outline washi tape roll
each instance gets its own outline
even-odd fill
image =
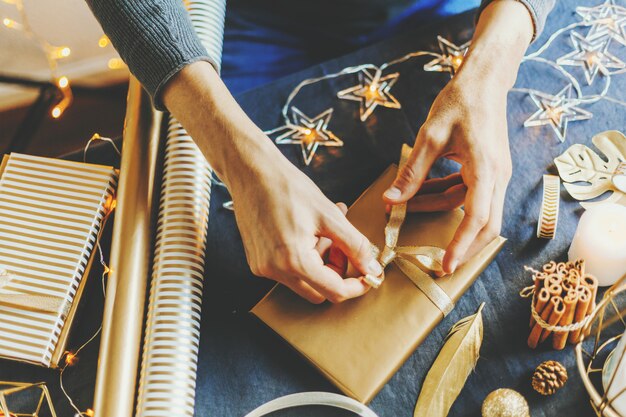
[[[560,192],[560,178],[555,175],[543,175],[543,197],[537,230],[537,238],[554,239],[557,227],[559,210]]]
[[[612,177],[612,181],[615,187],[620,191],[626,193],[626,162],[620,162],[614,172]]]

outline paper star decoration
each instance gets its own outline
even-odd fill
[[[305,164],[309,165],[319,146],[334,147],[338,147],[343,146],[343,142],[328,129],[328,125],[332,116],[333,109],[331,108],[326,110],[313,118],[307,116],[295,107],[291,107],[293,122],[288,122],[283,128],[287,130],[275,139],[276,144],[289,144],[300,145]]]
[[[610,74],[608,68],[615,68],[620,69],[626,67],[626,64],[608,51],[610,39],[605,37],[591,41],[585,38],[577,32],[571,32],[571,40],[575,48],[575,50],[557,59],[557,64],[562,65],[575,66],[579,66],[583,68],[588,85],[592,84],[599,71],[606,76]]]
[[[471,42],[468,42],[460,46],[456,45],[444,38],[438,35],[437,40],[438,38],[439,47],[442,53],[440,57],[436,58],[424,65],[424,71],[441,72],[450,72],[451,77],[457,72],[463,61],[465,55],[469,47]]]
[[[593,7],[586,7],[580,6],[576,8],[576,12],[582,17],[583,21],[592,26],[587,35],[588,40],[595,39],[600,37],[607,36],[626,46],[626,9],[620,6],[615,5],[614,0],[606,0],[604,4]]]
[[[377,69],[374,74],[366,69],[358,73],[359,83],[352,87],[339,91],[337,95],[339,99],[344,99],[360,102],[360,119],[363,123],[373,112],[377,106],[381,106],[396,109],[400,109],[401,105],[395,97],[389,91],[398,79],[399,73],[390,74],[383,77],[381,71]]]
[[[568,122],[590,119],[593,114],[576,106],[579,102],[571,97],[572,84],[569,84],[555,95],[551,95],[537,91],[533,91],[528,94],[539,109],[524,122],[525,127],[548,125],[552,127],[560,142],[565,142]]]

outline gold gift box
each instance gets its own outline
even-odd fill
[[[252,309],[253,313],[290,344],[345,394],[367,404],[372,399],[433,329],[443,318],[443,313],[393,263],[385,271],[385,279],[380,288],[371,290],[364,296],[338,304],[325,303],[320,305],[310,304],[282,285],[277,285]],[[395,178],[397,168],[393,165],[370,187],[361,196],[348,211],[347,218],[380,249],[384,246],[384,231],[387,221],[382,194]],[[445,248],[450,241],[463,217],[462,209],[448,212],[408,214],[400,233],[399,245],[435,246]],[[499,236],[477,255],[451,275],[436,279],[436,282],[455,303],[498,253],[506,239]]]
[[[68,335],[93,257],[102,225],[113,204],[117,173],[113,167],[103,166],[13,153],[4,157],[0,168],[0,357],[56,368],[64,354]]]

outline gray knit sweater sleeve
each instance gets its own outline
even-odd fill
[[[532,18],[534,28],[533,41],[538,37],[543,30],[548,15],[554,6],[556,0],[514,0],[518,1],[526,6]],[[479,13],[489,4],[495,0],[482,0]]]
[[[182,0],[86,0],[88,4],[114,46],[131,71],[138,79],[151,96],[157,109],[165,110],[161,99],[161,90],[171,77],[188,64],[201,60],[209,62],[219,71],[220,56],[216,56],[222,48],[213,48],[209,54],[196,34]],[[223,39],[219,39],[220,46]]]

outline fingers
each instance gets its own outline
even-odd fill
[[[468,189],[465,204],[465,215],[446,251],[443,262],[443,270],[448,274],[454,272],[477,236],[480,232],[489,222],[491,210],[492,194],[494,193],[495,181],[484,165],[479,168],[474,167],[470,167],[468,175],[469,179],[468,184]]]
[[[422,186],[418,191],[417,195],[424,194],[429,194],[438,193],[442,192],[451,187],[455,185],[463,183],[463,179],[461,173],[455,173],[442,178],[433,178],[425,180]]]
[[[409,212],[423,212],[446,211],[462,206],[466,196],[467,188],[464,184],[457,184],[447,189],[443,192],[435,194],[423,194],[419,193],[414,197],[408,201],[407,208]]]
[[[391,187],[385,191],[383,196],[386,202],[390,204],[397,204],[406,202],[415,195],[422,185],[433,163],[439,156],[442,146],[442,140],[436,140],[433,135],[424,128],[421,128],[418,134],[415,145],[404,167],[400,169]]]
[[[314,304],[321,304],[327,299],[317,291],[312,288],[309,284],[300,279],[292,279],[284,284],[301,297]]]
[[[311,259],[311,262],[306,265],[306,275],[301,278],[321,295],[333,303],[338,303],[353,298],[358,297],[366,293],[371,288],[359,278],[349,278],[345,279],[332,269],[320,262]]]
[[[462,264],[474,256],[495,239],[499,235],[501,230],[504,204],[507,186],[505,182],[504,184],[496,184],[492,201],[491,206],[490,218],[488,223],[481,231],[460,262]]]
[[[382,266],[378,262],[372,250],[372,246],[368,239],[361,233],[342,215],[330,215],[325,218],[321,226],[320,234],[325,237],[330,238],[333,242],[347,257],[351,262],[363,275],[370,274],[378,276],[383,272]]]

